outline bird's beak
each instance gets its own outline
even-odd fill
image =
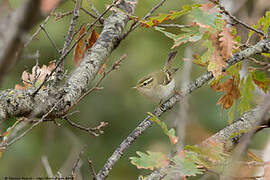
[[[133,89],[137,89],[137,86],[133,87],[131,88]]]

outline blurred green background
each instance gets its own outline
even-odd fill
[[[124,139],[146,116],[148,111],[152,111],[157,104],[143,97],[132,88],[142,76],[162,68],[173,42],[162,34],[152,28],[143,28],[139,27],[124,40],[108,59],[107,68],[124,54],[128,54],[128,58],[123,62],[120,69],[112,73],[102,83],[104,90],[92,93],[81,101],[72,111],[80,110],[79,112],[71,116],[71,120],[86,126],[94,127],[102,121],[106,121],[110,124],[104,128],[104,133],[98,137],[93,137],[82,131],[71,126],[61,119],[56,121],[61,124],[60,128],[50,121],[41,124],[22,139],[7,149],[0,160],[0,176],[47,176],[41,161],[42,155],[47,157],[54,174],[58,171],[64,176],[70,175],[72,167],[84,144],[88,145],[82,157],[80,172],[84,179],[89,178],[90,173],[86,158],[92,159],[96,171],[100,171],[107,159]],[[189,104],[185,144],[195,144],[203,140],[224,127],[227,123],[227,112],[215,104],[222,93],[217,93],[211,90],[208,84],[194,92],[189,98]],[[138,175],[150,173],[150,171],[139,170],[129,162],[129,157],[135,156],[136,151],[159,151],[170,154],[171,146],[168,139],[157,125],[153,125],[132,145],[111,171],[108,180],[136,179]],[[10,72],[1,88],[2,89],[14,88],[15,84],[22,84],[21,75],[26,67],[31,70],[36,63],[35,59],[28,57],[39,51],[40,55],[39,63],[47,65],[49,61],[59,58],[59,54],[55,51],[44,32],[40,32],[37,37],[25,50],[19,62]],[[70,21],[71,15],[56,21],[52,16],[45,27],[60,49],[63,45]],[[175,10],[180,10],[182,5],[193,2],[189,0],[175,0],[166,2],[155,14]],[[145,0],[138,3],[135,15],[142,18],[160,0]],[[178,52],[175,62],[175,66],[183,66],[182,58],[184,57],[185,48],[190,48],[194,52],[200,52],[200,43],[184,45],[177,48]],[[174,109],[170,110],[161,118],[171,127],[179,109],[178,104]],[[265,136],[269,134],[268,130],[264,130],[255,136],[255,140],[251,146],[255,148],[263,147]],[[105,10],[105,5],[109,5],[112,1],[104,0],[91,0],[100,13]],[[193,65],[190,79],[194,79],[204,73],[207,69]],[[58,13],[72,10],[74,5],[71,0],[56,8]],[[83,23],[89,23],[94,20],[81,11],[76,29]],[[71,73],[74,68],[72,58],[73,52],[65,60],[65,68]],[[15,8],[25,1],[19,0],[10,0],[11,7]],[[173,22],[182,24],[188,21],[186,16]],[[180,86],[181,67],[176,76],[178,86]],[[90,9],[88,2],[84,0],[82,5],[86,9]],[[15,121],[14,119],[3,125],[7,128]],[[95,27],[96,32],[101,32],[101,27]],[[31,31],[31,35],[35,32],[38,26]],[[169,29],[174,33],[177,29]]]

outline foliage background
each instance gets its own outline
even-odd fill
[[[0,176],[47,176],[41,161],[41,156],[46,155],[55,175],[59,171],[64,175],[70,175],[73,164],[83,146],[88,145],[83,156],[83,163],[80,171],[84,178],[89,177],[90,173],[87,163],[87,156],[92,160],[97,171],[102,167],[106,160],[122,141],[146,115],[146,111],[152,111],[157,103],[147,100],[132,88],[141,77],[162,67],[173,43],[170,39],[152,28],[144,28],[140,27],[129,35],[112,54],[108,59],[107,68],[124,53],[129,56],[123,63],[120,69],[114,72],[103,82],[104,90],[92,93],[81,101],[72,111],[79,110],[80,112],[72,115],[71,119],[86,126],[95,126],[101,121],[105,121],[110,124],[104,129],[105,133],[98,137],[94,137],[71,126],[62,120],[56,120],[61,124],[60,128],[51,122],[43,123],[24,138],[8,149],[0,160]],[[185,144],[196,144],[225,126],[227,122],[227,113],[220,108],[216,103],[221,94],[213,91],[205,85],[191,95],[189,101],[190,103],[187,122],[186,137]],[[109,179],[115,180],[128,179],[134,179],[142,172],[129,163],[128,157],[135,156],[135,151],[153,151],[170,152],[170,143],[158,126],[154,125],[139,139],[134,144],[111,172]],[[38,50],[40,54],[39,64],[46,64],[59,56],[43,32],[40,32],[36,39],[25,50],[22,59],[10,72],[1,88],[1,89],[14,88],[15,84],[21,84],[21,75],[25,68],[31,69],[36,63],[34,59],[29,58],[25,56],[33,54]],[[71,16],[56,21],[52,17],[45,27],[55,41],[58,47],[62,47]],[[188,0],[167,1],[158,11],[166,13],[172,10],[180,10],[182,5],[192,2]],[[135,16],[143,17],[159,0],[140,1],[136,9]],[[195,53],[200,49],[200,42],[177,47],[178,53],[174,65],[182,67],[185,48],[189,45]],[[264,130],[255,136],[251,146],[258,149],[263,147],[265,135],[270,134],[270,130]],[[178,106],[161,118],[170,124],[177,115]],[[191,71],[191,80],[207,70],[194,64]],[[107,0],[92,0],[94,4],[100,12],[104,11],[105,5],[112,2]],[[74,4],[69,0],[58,8],[56,12],[65,12],[73,9]],[[77,29],[81,23],[88,23],[93,20],[81,11]],[[71,54],[66,58],[65,65],[70,73],[74,67]],[[13,9],[17,7],[23,2],[20,0],[9,0]],[[249,5],[257,2],[253,0],[247,2],[241,11],[248,11]],[[185,17],[174,21],[182,25],[189,20]],[[250,13],[250,24],[259,20]],[[16,121],[12,119],[9,123],[1,125],[6,128]],[[177,84],[181,85],[179,81],[181,72],[176,73]],[[83,7],[90,10],[88,2],[84,0]],[[178,29],[169,29],[174,33]],[[100,27],[95,29],[100,33]],[[39,27],[35,27],[32,33]]]

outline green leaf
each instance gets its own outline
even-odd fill
[[[264,21],[262,22],[262,26],[264,27],[262,27],[264,34],[267,34],[268,28],[270,24],[270,11],[266,11]]]
[[[176,144],[178,142],[178,138],[175,134],[175,131],[172,127],[169,131],[166,124],[160,120],[155,116],[151,113],[149,112],[147,113],[151,116],[150,120],[154,122],[160,126],[165,135],[167,135],[169,137],[170,141],[172,144]]]
[[[185,156],[183,157],[180,155],[176,155],[172,160],[174,163],[174,165],[171,165],[167,171],[167,176],[165,176],[164,180],[169,180],[173,179],[174,176],[194,176],[198,174],[203,174],[203,173],[202,169],[199,169],[196,164],[196,161],[199,161],[196,154],[192,152],[185,152]]]
[[[203,24],[208,25],[214,28],[216,28],[216,24],[215,23],[217,18],[218,20],[218,13],[214,12],[210,13],[206,13],[206,12],[199,8],[195,8],[189,13],[189,17],[190,15],[195,23],[196,22]]]
[[[211,41],[209,40],[205,40],[202,45],[207,48],[207,49],[203,55],[202,56],[202,62],[209,63],[209,62],[211,58],[211,56],[214,51],[214,47]]]
[[[255,70],[256,71],[251,72],[252,76],[252,78],[255,84],[266,93],[269,87],[270,81],[270,79],[266,77],[266,76],[265,72],[263,72]]]
[[[240,102],[238,107],[238,111],[239,111],[241,115],[245,112],[251,109],[251,103],[253,99],[253,95],[252,93],[254,90],[255,89],[254,84],[252,78],[252,74],[250,73],[247,78],[242,78],[241,82],[240,83],[240,95],[241,93]]]
[[[189,145],[185,146],[185,149],[192,152],[196,153],[197,155],[196,163],[199,164],[200,164],[207,168],[215,169],[217,164],[221,164],[226,160],[228,156],[224,151],[223,144],[218,142],[210,141],[206,144],[206,143],[202,146],[195,146],[197,145],[191,146]]]
[[[143,27],[150,27],[157,26],[159,24],[165,22],[163,21],[173,20],[182,16],[186,14],[192,10],[192,9],[200,7],[200,5],[198,4],[195,4],[191,5],[186,5],[182,7],[184,9],[180,11],[172,11],[169,13],[162,13],[157,16],[152,17],[146,20],[141,20],[140,22]]]
[[[193,26],[186,28],[182,28],[182,33],[176,35],[176,34],[171,33],[164,30],[164,28],[156,27],[155,26],[155,30],[162,32],[165,35],[171,39],[174,40],[174,45],[171,47],[173,48],[177,47],[185,43],[190,42],[194,42],[199,41],[202,37],[202,35],[200,31],[198,30],[201,29],[197,26]]]
[[[262,29],[265,35],[266,33],[267,35],[268,28],[270,24],[270,11],[266,11],[265,16],[262,16],[259,20],[256,25],[252,25],[253,28],[258,29]],[[254,33],[254,31],[250,30],[248,35],[248,39],[247,41],[248,43],[250,39]]]
[[[239,73],[242,68],[242,62],[238,62],[240,63],[235,64],[227,69],[227,72],[230,72],[228,73],[236,79],[234,80],[240,80],[240,73]]]
[[[155,152],[147,151],[147,153],[143,153],[143,152],[138,151],[135,153],[137,153],[139,157],[130,157],[131,163],[137,167],[139,169],[144,168],[142,169],[147,169],[154,170],[155,168],[159,168],[163,166],[168,165],[169,160],[168,159],[166,155],[160,152]]]

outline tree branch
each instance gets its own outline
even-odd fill
[[[250,111],[243,114],[244,115],[230,125],[226,126],[226,127],[210,137],[205,140],[200,144],[198,144],[202,146],[206,146],[212,142],[216,142],[220,144],[221,144],[225,151],[230,151],[235,148],[238,144],[244,137],[244,136],[249,134],[251,132],[239,133],[240,130],[249,130],[253,131],[257,130],[258,123],[262,125],[266,125],[268,128],[270,124],[270,117],[269,104],[270,103],[266,102],[263,104],[258,106]],[[154,180],[159,179],[162,177],[166,176],[167,168],[169,167],[163,167],[160,169],[155,171],[145,178],[145,180]],[[265,108],[265,104],[269,108],[267,112]],[[234,160],[234,164],[236,163]]]
[[[31,96],[35,91],[34,89],[22,90],[5,90],[0,92],[0,120],[5,120],[10,117],[26,116],[32,112],[37,106],[35,105],[43,105],[37,117],[40,117],[51,109],[56,102],[63,97],[62,101],[52,114],[50,114],[50,117],[57,117],[60,115],[74,103],[88,90],[88,86],[96,76],[100,68],[104,63],[105,59],[109,56],[119,42],[119,38],[123,31],[125,26],[129,19],[127,14],[131,14],[134,12],[137,0],[123,1],[118,2],[117,7],[128,13],[120,11],[114,12],[105,20],[103,29],[98,39],[91,49],[91,50],[86,53],[81,63],[68,78],[63,87],[45,89],[38,92],[35,96]]]
[[[109,158],[103,167],[99,172],[96,179],[105,179],[108,175],[110,171],[118,160],[122,157],[125,152],[136,139],[146,130],[154,123],[150,120],[150,116],[147,116],[127,137],[119,146]],[[213,78],[213,74],[210,72],[208,72],[203,75],[199,77],[194,81],[189,84],[185,87],[181,89],[181,95],[176,94],[169,99],[159,107],[154,110],[153,114],[158,117],[160,116],[169,109],[171,109],[175,104],[183,99],[183,97],[189,94],[203,85],[208,81]],[[270,52],[270,40],[262,40],[252,47],[246,49],[238,53],[236,53],[227,60],[227,65],[225,69],[231,66],[236,63],[241,61],[253,55],[264,52]]]

